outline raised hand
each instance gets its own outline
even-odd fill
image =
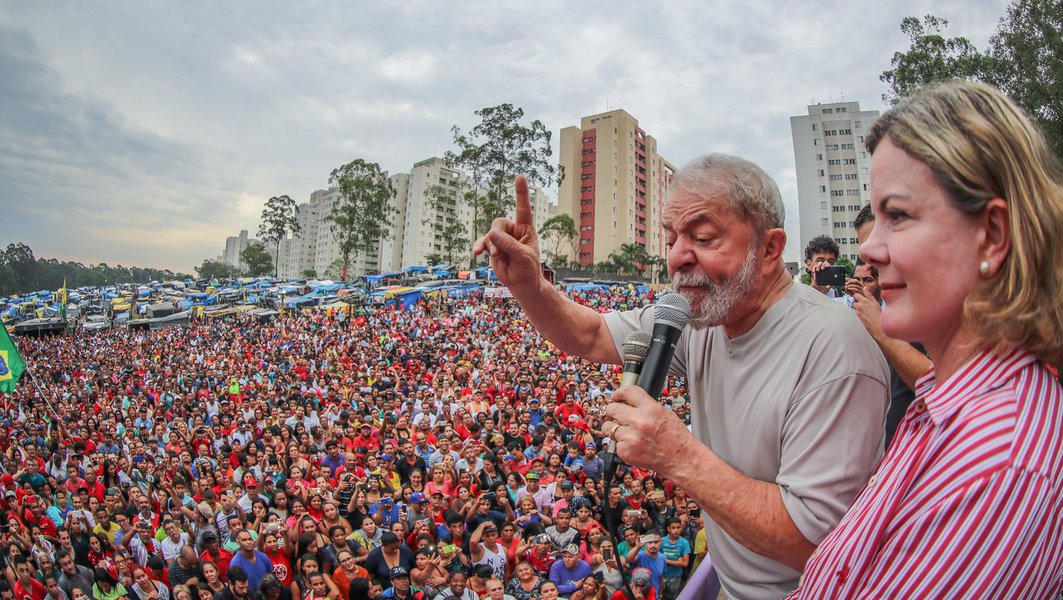
[[[533,221],[527,181],[523,175],[518,175],[515,180],[516,209],[515,221],[505,218],[495,219],[490,230],[474,243],[473,250],[476,255],[488,252],[493,270],[501,282],[509,287],[537,283],[542,278],[538,240]]]

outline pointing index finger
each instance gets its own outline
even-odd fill
[[[530,203],[528,185],[526,177],[522,174],[516,176],[514,183],[515,187],[515,197],[516,209],[515,220],[517,225],[525,225],[532,226],[532,212]]]

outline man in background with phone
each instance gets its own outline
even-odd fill
[[[827,270],[834,268],[838,260],[839,248],[835,240],[822,234],[811,240],[804,250],[805,266],[811,277],[810,284],[812,288],[825,294],[829,297],[836,297],[840,295],[836,288],[844,285],[844,267],[841,282],[833,286],[828,277],[832,272]],[[825,275],[816,277],[822,271],[826,271]]]

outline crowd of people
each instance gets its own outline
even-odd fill
[[[429,598],[675,598],[705,545],[699,508],[682,491],[650,472],[624,468],[607,483],[600,427],[619,372],[557,351],[544,342],[512,299],[464,298],[434,297],[408,310],[376,305],[349,312],[292,311],[267,324],[237,316],[156,331],[76,332],[70,336],[18,340],[31,374],[3,403],[2,539],[5,577],[0,578],[0,598],[66,600],[138,598],[143,600]],[[654,297],[623,286],[607,291],[574,292],[573,300],[602,312],[645,305]],[[682,380],[667,389],[664,402],[682,418],[690,419]]]

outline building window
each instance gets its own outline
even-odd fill
[[[816,160],[818,161],[822,161],[823,159],[823,154],[817,154],[816,156]]]
[[[821,169],[819,169],[818,172],[818,176],[820,176],[821,177],[825,175],[825,171]]]
[[[828,190],[826,190],[826,186],[822,186],[822,184],[819,188],[820,193],[824,193]]]
[[[812,131],[818,131],[819,125],[814,123],[810,126],[812,127]]]
[[[815,139],[814,140],[814,146],[820,146],[821,144],[821,140],[817,138]]]

